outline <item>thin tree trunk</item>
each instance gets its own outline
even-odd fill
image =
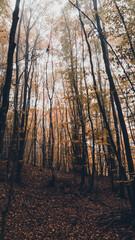
[[[45,92],[44,86],[44,82],[43,85],[43,116],[42,120],[43,134],[43,139],[42,148],[43,158],[42,165],[44,169],[46,165],[46,156],[47,158],[46,153],[46,142],[45,127],[45,115],[44,117],[45,111],[44,113],[45,109],[45,94],[44,90]]]
[[[76,79],[75,81],[74,73],[75,75],[74,71],[73,56],[72,45],[70,31],[69,27],[67,23],[65,15],[64,16],[65,20],[67,29],[68,31],[69,42],[70,48],[70,57],[71,65],[72,79],[71,79],[74,89],[76,97],[76,101],[78,113],[80,122],[81,122],[82,138],[82,158],[81,179],[81,185],[84,186],[85,180],[85,173],[86,171],[85,166],[86,162],[87,152],[86,136],[85,124],[84,120],[84,116],[83,107],[81,102],[79,98],[78,86]],[[77,59],[76,62],[77,64]],[[77,71],[77,69],[75,70]],[[75,73],[77,74],[77,72]]]

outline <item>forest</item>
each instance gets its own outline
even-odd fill
[[[73,240],[87,239],[98,240],[102,239],[129,240],[135,239],[135,66],[135,1],[131,0],[40,0],[0,0],[0,149],[0,240],[37,240],[62,240],[66,239]]]

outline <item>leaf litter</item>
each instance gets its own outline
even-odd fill
[[[122,240],[135,239],[135,230],[131,221],[125,223],[124,218],[130,217],[130,207],[128,199],[120,199],[117,192],[112,193],[110,185],[110,179],[107,177],[99,177],[98,182],[98,192],[95,187],[93,194],[87,192],[87,185],[82,190],[79,185],[80,177],[77,178],[77,183],[74,183],[74,177],[72,173],[56,172],[56,185],[53,189],[48,187],[48,183],[51,178],[51,174],[49,170],[31,166],[25,164],[23,171],[23,183],[21,187],[15,184],[14,185],[14,192],[12,201],[7,215],[5,233],[5,240],[26,240],[31,239],[36,240],[60,240],[69,239],[67,240],[84,239],[102,240],[105,239],[118,239]],[[3,181],[0,188],[0,220],[7,201],[9,184]]]

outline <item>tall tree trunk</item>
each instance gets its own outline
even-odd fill
[[[6,125],[6,120],[7,114],[9,107],[9,96],[11,84],[12,79],[13,61],[13,57],[16,44],[15,43],[15,37],[17,26],[18,21],[19,17],[18,18],[19,13],[19,10],[20,0],[16,0],[16,3],[15,8],[13,14],[12,26],[11,26],[9,42],[8,54],[7,63],[6,77],[5,82],[2,93],[2,105],[0,109],[0,155],[1,155],[3,147],[3,142]]]
[[[114,97],[115,102],[117,109],[120,123],[123,135],[123,136],[125,147],[127,159],[129,170],[129,172],[131,175],[133,171],[134,173],[134,168],[132,156],[130,146],[129,139],[127,131],[126,126],[124,119],[122,110],[118,95],[111,72],[110,67],[110,62],[109,60],[107,47],[105,42],[101,34],[99,34],[103,54],[104,62],[106,70],[106,71],[110,85],[110,89]],[[102,32],[101,23],[100,25],[100,20],[99,16],[97,12],[97,0],[93,0],[94,8],[95,12],[96,12],[95,16],[96,16],[97,25],[99,32]]]
[[[99,38],[100,38],[103,55],[104,62],[106,71],[108,78],[110,86],[110,89],[113,95],[117,109],[119,120],[121,128],[123,134],[123,138],[125,147],[126,155],[128,164],[129,174],[132,177],[134,173],[134,167],[133,162],[130,145],[126,126],[120,102],[117,91],[115,87],[114,81],[112,75],[110,67],[109,57],[107,48],[106,43],[103,37],[102,29],[101,27],[100,20],[97,10],[97,0],[93,0],[94,7],[96,20],[98,29],[100,33],[102,33],[102,35],[100,34],[99,33]],[[134,200],[133,201],[135,202],[135,180],[131,182],[132,192]],[[134,205],[134,213],[135,211],[135,204]]]
[[[116,114],[115,109],[113,98],[112,94],[110,91],[111,101],[112,109],[114,121],[115,128],[116,134],[117,147],[117,151],[119,155],[120,162],[119,166],[119,170],[120,186],[120,197],[124,198],[125,197],[124,184],[122,181],[123,180],[125,180],[123,174],[123,167],[121,158],[121,154],[120,141],[119,134],[118,123]]]
[[[99,16],[97,10],[97,0],[93,0],[94,7],[96,20],[98,29],[100,34],[99,35],[100,38],[103,55],[104,62],[110,86],[110,89],[113,95],[117,109],[119,120],[121,128],[123,135],[124,142],[126,154],[128,165],[129,172],[130,176],[132,176],[134,172],[134,167],[133,162],[130,145],[126,126],[120,102],[117,91],[115,87],[114,81],[112,75],[110,68],[110,64],[108,54],[108,52],[105,40],[104,40]],[[132,194],[132,198],[133,196],[132,202],[134,202],[133,209],[134,214],[135,212],[135,181],[133,181],[131,182]]]
[[[72,44],[70,30],[66,20],[65,14],[64,16],[65,20],[67,29],[68,30],[68,34],[70,49],[70,57],[72,77],[71,79],[75,94],[76,98],[77,112],[78,110],[79,119],[81,124],[82,138],[82,157],[81,166],[82,164],[81,171],[81,185],[84,186],[85,180],[85,174],[86,170],[85,168],[87,153],[86,133],[85,127],[84,114],[83,109],[83,105],[79,97],[78,85],[77,78],[78,78],[77,73],[77,64],[76,67],[76,80],[75,77],[74,67],[73,58]],[[76,65],[77,63],[77,55],[76,57]]]
[[[22,12],[21,10],[21,15],[18,28],[17,44],[16,49],[16,82],[15,86],[14,101],[14,118],[13,127],[13,131],[12,135],[9,149],[8,154],[7,171],[7,176],[10,175],[10,170],[11,172],[10,165],[11,164],[9,163],[14,162],[13,166],[14,164],[15,166],[15,159],[17,159],[18,147],[18,100],[19,84],[21,77],[23,74],[23,72],[22,72],[19,77],[19,64],[18,59],[19,55],[19,51],[20,33],[21,27],[23,14],[24,6],[25,1],[23,1]],[[11,165],[12,167],[12,163]]]
[[[53,163],[54,165],[54,133],[53,126],[52,111],[52,107],[54,94],[55,86],[55,81],[53,65],[53,58],[51,62],[52,71],[52,75],[53,85],[51,94],[49,89],[48,82],[48,69],[49,57],[50,53],[48,50],[48,55],[46,65],[46,84],[47,92],[50,104],[49,119],[50,123],[49,130],[49,148],[48,146],[49,167],[51,170],[52,177],[51,184],[53,186],[55,186],[55,181],[54,168]],[[51,34],[50,36],[50,42],[51,40]],[[53,51],[52,53],[52,58],[53,56]],[[49,44],[50,46],[50,43]]]
[[[34,74],[35,60],[33,57],[35,52],[38,39],[39,35],[37,34],[32,51],[31,61],[29,65],[29,37],[31,28],[30,27],[30,22],[31,16],[30,16],[27,27],[26,32],[26,37],[25,44],[26,42],[25,55],[25,64],[24,83],[23,102],[22,112],[21,123],[20,130],[21,128],[20,134],[20,138],[17,162],[16,181],[16,182],[20,183],[21,181],[21,173],[23,165],[23,159],[26,141],[25,140],[27,128],[29,111],[30,107],[30,103],[32,84],[33,76]],[[28,84],[29,78],[30,80],[29,86]],[[31,73],[31,77],[30,75]]]
[[[91,49],[90,45],[88,41],[86,32],[84,27],[84,23],[82,21],[80,11],[78,7],[77,7],[79,12],[79,16],[83,31],[84,31],[85,38],[88,48],[89,55],[91,68],[92,76],[93,78],[94,88],[96,95],[100,110],[102,114],[106,127],[107,130],[109,135],[110,141],[111,144],[115,155],[116,155],[118,162],[119,162],[120,158],[119,160],[119,155],[118,155],[116,147],[114,142],[113,139],[110,127],[109,126],[106,116],[106,114],[104,106],[103,107],[100,99],[100,98],[98,94],[98,89],[95,76],[93,65]],[[130,202],[133,212],[134,214],[135,210],[135,204],[134,197],[133,195],[135,191],[133,191],[134,189],[131,190],[129,185],[128,187],[127,185],[128,194]],[[124,176],[127,181],[127,179],[126,174],[124,170]]]
[[[91,193],[93,190],[94,184],[95,168],[95,139],[94,128],[92,119],[90,110],[89,95],[87,82],[86,77],[84,63],[84,45],[83,47],[83,51],[82,56],[83,54],[82,58],[83,56],[83,71],[85,86],[87,97],[87,106],[89,121],[91,126],[92,136],[92,175],[90,180],[90,166],[89,169],[89,181],[92,181],[88,184],[90,184],[89,189]],[[83,34],[82,37],[83,39]],[[88,161],[89,163],[89,158]],[[88,156],[87,157],[88,159]]]

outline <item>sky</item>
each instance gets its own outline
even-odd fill
[[[59,1],[54,0],[50,1],[52,0],[49,1],[52,2],[51,7],[52,9],[50,10],[54,10],[55,13],[58,14],[63,6],[65,5],[68,0],[64,1],[66,0],[63,1],[59,0],[61,1],[57,0]],[[14,9],[16,1],[17,0],[9,0],[10,2],[11,8]],[[24,0],[28,3],[29,2],[34,2],[31,0]],[[44,3],[46,1],[44,0],[40,1]],[[21,0],[21,4],[22,2],[22,0]]]

